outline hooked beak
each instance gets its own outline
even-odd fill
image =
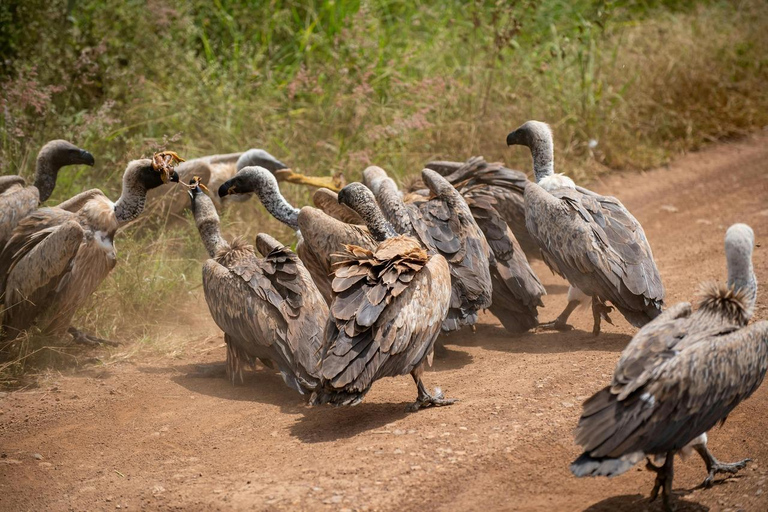
[[[96,165],[95,164],[95,160],[92,154],[89,152],[85,150],[80,150],[80,155],[81,163],[85,165],[92,166]]]
[[[178,173],[175,170],[171,172],[170,176],[169,181],[174,183],[178,183],[180,180]]]
[[[224,197],[232,194],[236,194],[237,192],[236,186],[232,185],[228,185],[226,182],[220,186],[218,190],[218,193],[219,197]]]

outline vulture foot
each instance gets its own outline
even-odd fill
[[[75,343],[94,347],[104,345],[115,347],[119,346],[119,342],[103,339],[83,332],[73,327],[70,327],[67,332],[72,336]]]
[[[661,492],[664,508],[668,512],[674,511],[674,507],[671,503],[672,486],[674,471],[673,472],[674,452],[671,452],[666,455],[665,463],[661,466],[656,466],[648,460],[645,468],[656,473],[656,479],[650,497],[651,502],[657,498],[660,490]]]
[[[716,474],[735,474],[740,470],[745,468],[748,462],[751,462],[750,457],[734,463],[723,463],[717,460],[703,443],[694,447],[703,459],[706,465],[709,474],[699,487],[704,488],[710,488],[714,482],[714,478]]]
[[[561,322],[559,318],[554,321],[543,323],[538,324],[537,328],[544,330],[555,330],[563,332],[573,330],[574,328],[573,326],[564,322]]]
[[[445,406],[450,405],[458,401],[457,399],[446,399],[440,389],[436,387],[434,395],[430,395],[427,391],[420,379],[417,383],[418,391],[418,396],[416,401],[407,408],[407,412],[415,412],[421,409],[431,407]]]
[[[594,298],[593,297],[592,307],[594,323],[592,332],[594,336],[598,336],[601,331],[601,320],[604,320],[610,324],[613,325],[612,319],[607,315],[614,310],[614,307],[608,306]]]

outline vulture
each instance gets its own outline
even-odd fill
[[[457,195],[463,198],[475,223],[480,230],[490,249],[487,253],[492,293],[490,310],[510,333],[518,334],[538,326],[538,307],[542,306],[541,297],[546,291],[531,267],[514,235],[496,209],[497,201],[484,185],[460,185]],[[374,193],[386,216],[400,233],[413,233],[411,216],[421,214],[420,210],[437,199],[428,199],[430,191],[426,190],[411,196],[413,204],[422,205],[419,209],[404,202],[393,180],[389,178],[384,170],[378,167],[369,167],[363,173],[364,181]],[[450,313],[447,322],[454,321]],[[449,257],[448,253],[442,252],[444,256]]]
[[[83,165],[94,166],[95,160],[91,153],[76,146],[66,140],[53,140],[44,145],[37,156],[33,186],[25,186],[25,180],[19,176],[6,176],[0,177],[0,250],[8,242],[14,229],[23,218],[36,209],[50,197],[55,187],[59,170],[64,166],[73,165]]]
[[[614,309],[604,303],[609,300],[634,327],[641,327],[660,314],[663,306],[664,290],[648,241],[640,224],[617,198],[600,195],[581,187],[577,187],[571,179],[561,174],[554,174],[552,133],[548,125],[537,121],[528,121],[507,136],[507,145],[528,145],[532,154],[536,183],[527,183],[524,194],[526,223],[530,235],[538,242],[549,268],[569,280],[568,305],[555,321],[541,326],[563,330],[571,329],[566,320],[576,307],[591,300],[594,323],[593,334],[600,335],[601,317],[612,324],[608,314]]]
[[[219,198],[234,194],[256,194],[269,213],[279,221],[297,230],[298,241],[296,247],[296,252],[307,269],[320,292],[329,305],[332,299],[332,267],[334,255],[343,251],[343,244],[347,243],[371,249],[375,247],[376,242],[364,227],[348,224],[312,207],[305,207],[300,210],[290,205],[280,192],[276,178],[266,169],[256,166],[242,168],[235,176],[221,185],[218,190]]]
[[[327,188],[318,188],[313,195],[313,202],[316,208],[321,210],[328,215],[347,224],[362,225],[365,224],[358,214],[348,207],[339,203],[337,193]]]
[[[489,163],[482,157],[472,157],[465,162],[433,161],[426,164],[426,168],[432,169],[441,174],[458,189],[470,190],[479,189],[483,190],[485,195],[492,197],[495,203],[494,207],[512,231],[528,260],[541,259],[541,252],[538,245],[528,232],[525,221],[524,193],[525,187],[529,180],[523,172],[506,168],[501,162]],[[417,187],[414,182],[412,188]]]
[[[225,181],[235,175],[237,171],[247,166],[258,165],[274,172],[288,168],[285,164],[264,150],[260,149],[250,149],[244,152],[240,152],[205,156],[181,162],[176,168],[181,183],[187,183],[194,177],[198,178],[203,185],[215,191]],[[148,195],[149,208],[166,208],[169,213],[179,214],[187,207],[188,203],[185,195],[175,193],[177,188],[169,184],[150,191]],[[214,203],[218,209],[225,207],[228,201],[246,201],[250,196],[244,195],[219,199],[217,195],[214,199]]]
[[[131,161],[124,172],[121,197],[114,204],[99,190],[88,191],[67,202],[68,209],[57,207],[42,208],[32,212],[20,222],[0,255],[0,275],[6,276],[2,338],[12,341],[35,325],[46,335],[60,336],[69,331],[75,342],[87,344],[113,343],[84,333],[70,325],[73,315],[107,276],[116,263],[114,237],[118,229],[138,216],[143,211],[147,191],[170,181],[178,183],[178,176],[167,161],[176,154],[160,153],[153,158]]]
[[[426,248],[445,257],[451,269],[452,281],[452,298],[449,312],[442,325],[443,330],[447,332],[456,330],[466,325],[475,325],[478,311],[490,306],[492,298],[492,286],[489,265],[491,250],[483,234],[472,216],[467,204],[458,191],[436,172],[428,169],[422,170],[422,179],[428,190],[429,196],[416,195],[406,204],[393,182],[380,167],[370,167],[364,171],[364,180],[375,194],[384,216],[397,232],[416,238],[422,242]]]
[[[412,411],[427,407],[453,404],[455,400],[445,398],[439,388],[430,396],[421,379],[425,363],[431,363],[434,346],[451,301],[451,273],[446,259],[441,255],[427,252],[419,241],[409,236],[399,235],[384,218],[370,192],[360,184],[351,184],[339,192],[339,202],[351,207],[363,218],[379,245],[371,248],[345,244],[341,259],[336,263],[332,283],[334,295],[323,348],[320,385],[310,400],[311,404],[357,405],[362,400],[374,382],[379,378],[411,374],[417,386],[417,400],[408,409]]]
[[[194,178],[189,193],[195,222],[209,257],[203,267],[203,285],[205,298],[214,321],[224,331],[227,348],[227,374],[234,384],[237,375],[242,382],[243,365],[253,366],[257,358],[271,368],[277,368],[288,386],[302,394],[312,393],[319,383],[320,358],[325,324],[328,317],[328,308],[306,269],[294,252],[266,234],[258,234],[255,245],[264,258],[257,257],[253,247],[239,237],[230,244],[222,237],[218,215],[210,197],[201,190]]]
[[[569,467],[576,477],[621,475],[646,456],[658,456],[664,461],[659,467],[648,461],[647,468],[658,474],[650,497],[655,500],[660,489],[666,508],[670,508],[674,457],[676,453],[686,454],[695,449],[705,461],[708,476],[703,485],[710,486],[716,473],[734,473],[745,466],[748,459],[732,464],[720,463],[706,448],[706,432],[719,423],[723,423],[731,411],[759,387],[768,369],[768,320],[747,325],[753,312],[758,287],[751,263],[754,235],[750,227],[736,223],[726,232],[725,243],[728,277],[726,286],[711,283],[703,285],[695,313],[689,303],[680,303],[666,310],[639,330],[620,357],[610,384],[585,401],[575,434],[576,443],[583,447],[584,453]]]

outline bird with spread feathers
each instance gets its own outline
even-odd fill
[[[131,161],[124,172],[121,197],[114,204],[99,190],[88,191],[73,198],[66,209],[61,207],[41,208],[31,213],[20,222],[0,255],[0,275],[6,276],[4,301],[3,338],[12,341],[35,325],[45,334],[59,336],[69,332],[76,342],[87,344],[112,343],[84,333],[70,326],[72,316],[108,275],[116,263],[114,237],[118,229],[137,217],[143,211],[147,191],[170,181],[178,182],[178,176],[169,166],[164,157],[175,158],[175,154],[158,154],[156,158]]]
[[[218,215],[210,197],[202,191],[197,181],[193,179],[189,193],[195,222],[203,242],[210,257],[203,266],[203,285],[206,301],[214,321],[224,331],[227,348],[227,374],[233,382],[238,375],[241,381],[243,366],[253,366],[257,358],[268,366],[279,370],[286,384],[302,394],[310,393],[318,386],[320,358],[325,324],[328,317],[328,308],[304,266],[294,252],[266,234],[258,234],[255,245],[264,258],[258,258],[252,246],[246,244],[243,239],[236,239],[230,244],[222,237]]]
[[[429,394],[421,379],[425,364],[431,364],[434,346],[451,301],[451,273],[446,259],[441,255],[428,253],[419,241],[409,236],[398,235],[382,215],[370,191],[361,184],[350,184],[339,193],[339,202],[353,209],[365,222],[378,244],[372,249],[346,244],[341,260],[336,263],[332,285],[334,293],[322,356],[322,382],[311,400],[311,404],[355,405],[361,401],[376,380],[385,377],[411,374],[417,386],[418,394],[416,402],[409,407],[412,412],[424,407],[448,405],[456,401],[444,398],[441,391]]]
[[[443,330],[449,332],[477,322],[478,312],[491,306],[493,291],[489,262],[493,254],[484,234],[473,217],[467,202],[455,188],[436,172],[428,169],[422,170],[422,179],[428,190],[428,195],[414,197],[409,203],[405,203],[394,183],[380,167],[370,167],[364,171],[364,179],[372,190],[386,218],[398,233],[414,237],[421,241],[426,248],[445,257],[451,269],[453,293],[449,312],[443,323]]]
[[[276,178],[268,171],[260,167],[246,167],[238,172],[236,176],[222,184],[218,190],[218,196],[223,197],[234,194],[246,194],[255,193],[269,213],[278,220],[297,231],[298,241],[295,251],[310,273],[320,292],[329,305],[332,299],[331,275],[334,255],[342,251],[344,244],[352,244],[371,249],[376,246],[376,242],[364,227],[346,223],[326,214],[321,210],[308,206],[301,209],[294,208],[281,194]]]
[[[93,166],[95,162],[92,154],[64,140],[53,140],[44,145],[38,153],[33,185],[25,187],[25,180],[19,176],[0,176],[0,250],[7,243],[13,230],[23,218],[36,209],[50,197],[55,187],[59,170],[64,166],[73,165],[84,165]]]
[[[453,184],[465,201],[473,218],[491,249],[488,254],[492,293],[492,299],[489,311],[496,316],[510,333],[519,334],[538,326],[538,307],[543,306],[541,298],[546,292],[543,286],[528,262],[512,231],[497,209],[499,201],[487,184],[474,182],[468,178]],[[363,172],[364,182],[373,191],[382,208],[399,229],[408,230],[410,220],[405,202],[429,199],[430,189],[417,190],[402,198],[394,182],[383,169],[373,166]]]
[[[747,460],[731,464],[720,463],[707,449],[706,432],[726,419],[732,410],[760,386],[768,368],[768,320],[747,325],[753,313],[757,290],[757,281],[752,268],[753,230],[744,224],[735,224],[726,232],[725,243],[728,277],[726,286],[710,283],[703,286],[697,309],[694,313],[690,303],[680,303],[670,308],[640,329],[622,353],[610,384],[585,402],[575,435],[585,452],[569,466],[575,476],[615,476],[623,473],[647,456],[661,456],[663,463],[657,467],[649,461],[647,467],[658,474],[651,496],[654,500],[660,489],[666,507],[670,508],[674,455],[690,453],[694,448],[705,461],[709,475],[702,485],[709,486],[716,473],[734,473],[745,466]]]
[[[614,309],[604,303],[610,301],[634,327],[641,327],[660,314],[663,306],[664,290],[651,249],[641,225],[616,198],[600,195],[578,186],[568,177],[554,173],[552,132],[547,124],[536,121],[528,121],[507,136],[507,145],[528,145],[532,154],[536,183],[529,182],[525,189],[526,224],[530,234],[537,242],[549,267],[569,281],[568,304],[556,320],[541,326],[561,330],[572,328],[567,323],[568,317],[580,305],[591,301],[593,316],[593,334],[600,334],[601,318],[612,323],[608,314]]]

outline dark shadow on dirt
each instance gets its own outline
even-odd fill
[[[177,373],[169,379],[191,392],[228,400],[260,403],[280,406],[283,413],[294,414],[300,413],[306,406],[307,397],[301,395],[286,385],[278,372],[259,366],[254,371],[248,370],[243,372],[243,383],[237,381],[234,385],[224,376],[205,377],[198,374],[199,366],[194,364],[186,364],[167,368],[168,373],[172,372]],[[152,367],[148,373],[163,373],[162,369]],[[140,371],[148,370],[143,367]]]
[[[459,369],[472,363],[473,359],[472,355],[464,351],[458,350],[454,350],[445,346],[441,343],[436,343],[435,345],[432,369],[437,371],[452,370]]]
[[[628,512],[646,512],[660,512],[664,510],[661,497],[657,498],[654,502],[650,502],[648,496],[637,494],[611,497],[590,506],[583,512],[613,512],[617,511]],[[701,512],[710,511],[709,507],[691,501],[683,500],[681,493],[673,491],[672,504],[675,508],[676,512]],[[682,492],[683,495],[688,493]]]
[[[626,334],[605,332],[596,337],[590,332],[576,330],[563,333],[554,331],[531,332],[520,335],[510,335],[502,326],[483,324],[479,324],[475,333],[469,331],[441,336],[441,340],[444,345],[452,345],[469,347],[476,346],[491,350],[514,353],[557,353],[583,351],[598,351],[621,352],[631,340],[631,336]]]
[[[305,409],[303,416],[290,428],[290,434],[305,443],[315,443],[330,442],[353,437],[364,432],[380,429],[385,425],[411,414],[428,414],[438,409],[428,409],[413,413],[405,411],[410,402],[396,403],[369,403],[363,402],[358,405],[351,407],[337,407],[326,405]]]

